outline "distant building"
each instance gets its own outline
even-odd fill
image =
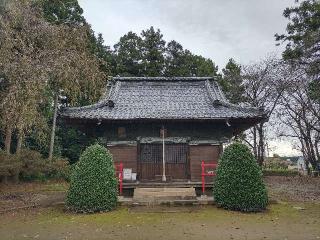
[[[303,155],[302,157],[301,155],[298,159],[297,164],[297,168],[299,172],[305,173],[307,172],[307,168],[305,163]]]

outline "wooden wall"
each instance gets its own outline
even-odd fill
[[[113,159],[115,163],[119,163],[120,161],[124,164],[124,168],[132,168],[132,171],[136,173],[137,171],[137,146],[129,146],[118,145],[114,146],[107,146],[107,147],[113,156]]]
[[[217,163],[220,154],[222,150],[222,146],[218,145],[190,145],[189,148],[190,171],[191,175],[191,181],[201,181],[201,162],[202,160],[208,163]],[[137,172],[137,146],[129,146],[118,145],[114,146],[109,146],[107,147],[113,155],[114,162],[118,164],[121,160],[124,164],[124,168],[132,168],[132,172]],[[212,177],[208,177],[207,180],[208,181],[212,180]]]
[[[222,150],[222,146],[218,145],[191,145],[190,148],[190,164],[191,180],[194,181],[201,181],[201,161],[205,161],[205,163],[217,163],[218,161],[219,156]],[[207,179],[209,180],[211,179],[212,181],[212,177],[208,177]]]

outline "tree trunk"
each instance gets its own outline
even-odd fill
[[[319,140],[316,140],[314,144],[315,148],[315,150],[316,154],[317,162],[320,163],[320,159],[319,144]]]
[[[51,161],[53,157],[54,144],[55,136],[56,124],[58,108],[58,93],[56,93],[54,97],[54,110],[53,121],[51,135],[50,143],[49,154],[48,159]]]
[[[10,154],[11,150],[11,145],[12,133],[12,129],[11,127],[7,127],[6,129],[5,144],[5,152],[8,154]]]
[[[16,150],[16,154],[20,154],[21,153],[23,138],[24,140],[24,135],[22,130],[19,130],[18,133],[17,146]]]
[[[259,140],[258,147],[258,163],[261,167],[263,165],[265,153],[264,140],[263,123],[260,123],[258,127],[258,136]]]
[[[257,148],[257,129],[255,125],[253,128],[253,152],[256,159],[258,159]]]
[[[20,152],[21,154],[22,144],[24,139],[24,135],[22,130],[20,129],[19,128],[18,133],[17,146],[16,150],[16,154],[19,158]],[[17,170],[14,174],[14,183],[19,183],[19,176],[20,172],[17,168]]]
[[[11,147],[12,133],[12,128],[10,127],[6,127],[5,142],[5,150],[6,154],[8,154],[9,155],[11,151]],[[5,184],[7,184],[7,178],[8,180],[7,176],[5,176],[2,178],[2,182]]]

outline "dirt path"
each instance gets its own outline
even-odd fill
[[[9,185],[0,185],[0,214],[4,212],[9,211],[16,209],[20,209],[34,207],[44,207],[51,206],[64,201],[66,191],[68,184],[64,182],[50,182],[46,183],[25,183]]]
[[[272,176],[268,177],[264,177],[264,181],[268,189],[269,198],[276,200],[288,201],[311,202],[320,202],[320,177],[316,178],[312,177],[299,177],[301,176],[293,177],[283,177]]]
[[[15,209],[20,209],[34,207],[46,207],[55,205],[64,201],[65,193],[68,188],[68,184],[65,182],[48,182],[46,183],[23,183],[16,185],[0,185],[0,214],[7,211],[11,211]],[[279,177],[274,176],[270,177],[265,177],[264,180],[268,188],[269,198],[271,202],[282,201],[305,202],[320,202],[320,178],[298,177]]]
[[[181,211],[175,212],[170,208],[166,209],[161,208],[161,213],[156,209],[134,209],[120,208],[113,212],[87,215],[67,213],[60,207],[13,212],[3,214],[0,219],[0,235],[2,240],[31,239],[44,239],[48,240],[65,239],[73,239],[77,240],[88,239],[125,239],[129,240],[158,239],[215,239],[219,240],[230,239],[282,239],[299,240],[320,239],[320,205],[315,203],[282,203],[271,205],[269,210],[263,213],[253,214],[247,214],[228,211],[211,206],[192,209],[182,207]]]

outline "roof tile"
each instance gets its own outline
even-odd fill
[[[242,107],[229,103],[222,92],[217,82],[212,77],[177,77],[173,78],[157,77],[117,77],[112,79],[112,85],[109,93],[104,95],[98,103],[88,106],[77,108],[64,108],[60,113],[61,116],[67,118],[119,120],[148,119],[217,119],[242,118],[264,118],[265,113],[257,108],[246,107]],[[111,99],[114,103],[114,107],[109,107],[107,103]],[[218,100],[221,104],[218,105],[213,103]]]

